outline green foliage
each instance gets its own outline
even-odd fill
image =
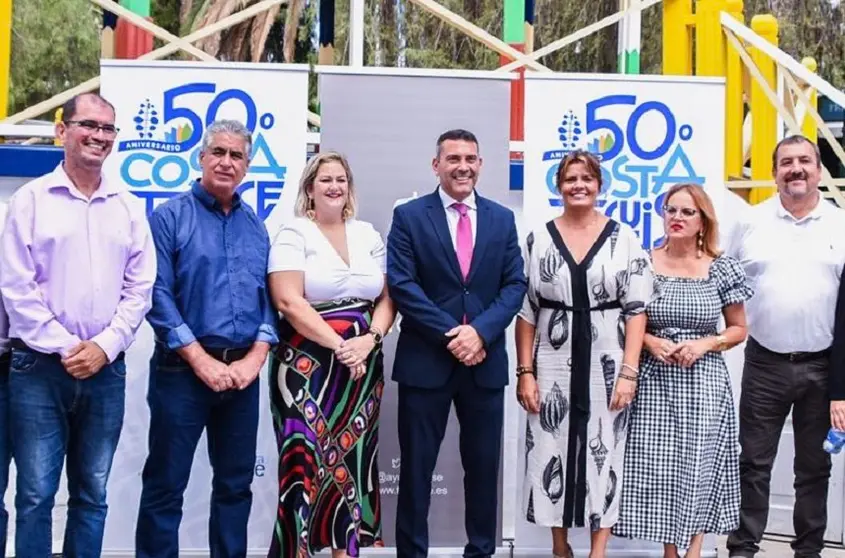
[[[9,114],[12,114],[98,75],[100,47],[99,32],[102,20],[100,13],[90,2],[78,0],[14,0],[13,11],[10,101]],[[52,121],[52,114],[45,116]]]

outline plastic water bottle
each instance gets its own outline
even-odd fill
[[[831,427],[823,444],[823,449],[827,452],[833,454],[838,454],[845,445],[845,431],[841,431]]]

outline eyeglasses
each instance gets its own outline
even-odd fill
[[[69,121],[63,121],[67,124],[76,125],[93,134],[100,130],[107,136],[115,136],[119,131],[120,129],[111,124],[101,124],[93,120],[89,120],[75,121],[71,120]]]
[[[663,209],[664,214],[673,217],[677,215],[680,211],[680,215],[685,218],[692,218],[698,214],[698,210],[696,209],[686,207],[682,208],[678,208],[670,205],[665,205]]]

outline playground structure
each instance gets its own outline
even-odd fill
[[[504,0],[503,40],[496,37],[432,0],[407,0],[501,55],[500,72],[551,72],[539,60],[604,28],[618,23],[619,73],[639,73],[640,20],[642,11],[661,3],[663,22],[663,75],[724,77],[726,82],[725,153],[725,183],[753,204],[767,198],[773,191],[770,156],[785,127],[788,133],[801,133],[817,142],[819,132],[844,166],[845,151],[818,112],[817,100],[820,93],[839,106],[845,107],[845,95],[815,73],[816,61],[808,57],[799,62],[778,48],[778,21],[770,14],[753,15],[748,28],[742,0],[621,0],[619,11],[535,51],[533,42],[534,0]],[[217,61],[215,57],[197,48],[194,43],[281,5],[286,0],[263,0],[184,37],[177,37],[150,21],[150,0],[88,0],[104,10],[101,57],[157,60],[181,50],[201,61]],[[23,123],[53,111],[71,96],[99,88],[98,76],[11,116],[7,116],[12,0],[0,0],[0,119],[0,137],[28,138],[24,145],[53,136],[53,125]],[[512,159],[519,163],[523,133],[524,79],[513,80],[511,99]],[[350,0],[350,66],[363,66],[364,0]],[[320,64],[331,64],[334,45],[334,1],[320,1]],[[823,191],[840,206],[845,206],[840,187],[845,186],[845,179],[835,179],[825,167],[822,182]],[[309,112],[309,124],[319,130],[320,116]],[[153,37],[162,40],[166,45],[153,50]],[[319,133],[310,135],[314,144],[319,144]]]

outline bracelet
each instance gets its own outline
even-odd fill
[[[623,373],[625,372],[620,372],[619,374],[619,378],[625,379],[633,382],[637,382],[637,377],[635,376],[630,375]]]
[[[524,374],[532,374],[536,379],[536,374],[532,367],[528,366],[519,365],[516,369],[516,377],[518,378]]]
[[[716,348],[717,351],[722,351],[726,350],[727,346],[727,339],[725,335],[724,334],[720,334],[716,336],[717,345]]]
[[[621,367],[623,368],[627,368],[633,372],[633,373],[638,375],[639,374],[639,370],[636,368],[628,364],[624,363],[622,363]]]

